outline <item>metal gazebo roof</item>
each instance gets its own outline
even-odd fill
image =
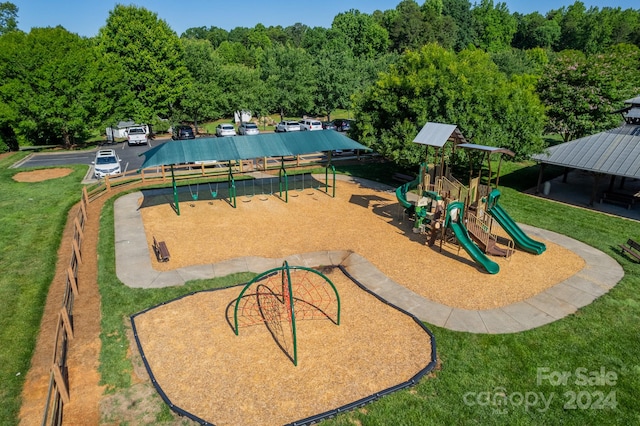
[[[633,178],[640,178],[640,126],[626,124],[621,127],[603,132],[551,147],[545,153],[534,155],[533,159],[539,162],[605,174]]]
[[[270,133],[250,136],[220,137],[211,137],[188,140],[167,142],[150,149],[142,154],[145,159],[140,169],[157,166],[181,164],[199,161],[219,161],[242,160],[266,157],[289,156],[318,152],[350,149],[359,150],[371,150],[365,146],[349,138],[340,132],[326,130],[283,133]]]

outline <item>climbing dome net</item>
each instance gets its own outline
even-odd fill
[[[259,325],[266,326],[276,343],[297,367],[297,344],[296,321],[305,320],[329,320],[336,325],[340,325],[340,300],[336,287],[324,274],[314,269],[298,266],[291,266],[285,261],[281,267],[269,270],[259,275],[243,287],[237,298],[230,304],[227,313],[229,323],[233,325],[234,331],[238,336],[240,328]]]

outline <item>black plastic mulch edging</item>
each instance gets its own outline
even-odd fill
[[[351,411],[361,407],[391,393],[416,385],[420,379],[433,370],[437,364],[436,345],[435,337],[431,331],[416,316],[401,308],[391,303],[366,287],[351,275],[341,264],[337,266],[343,273],[348,278],[364,291],[372,295],[385,304],[403,313],[413,319],[431,338],[431,359],[428,365],[422,369],[409,380],[376,393],[356,401],[344,405],[336,409],[332,410],[290,423],[284,426],[305,426],[312,425],[326,419],[332,418],[344,412]]]
[[[419,380],[435,368],[437,361],[435,336],[416,316],[386,300],[366,287],[353,277],[342,265],[337,265],[343,274],[364,291],[375,297],[380,301],[412,318],[431,338],[431,359],[428,365],[422,369],[409,380],[353,402],[331,410],[286,424],[285,426],[308,426],[336,416],[342,413],[354,410],[392,393],[399,391],[417,384]],[[148,363],[138,336],[134,318],[158,307],[201,292],[207,292],[227,289],[231,287],[203,290],[189,293],[146,309],[130,316],[134,336],[145,367],[156,390],[168,407],[181,416],[187,417],[201,425],[214,426],[214,424],[206,421],[172,403],[156,380]],[[245,282],[236,286],[245,286]]]

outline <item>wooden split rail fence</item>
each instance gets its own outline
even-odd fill
[[[54,347],[51,362],[49,383],[46,403],[42,420],[42,425],[62,425],[63,406],[70,400],[67,360],[68,346],[74,335],[73,314],[74,299],[79,296],[78,281],[78,267],[82,262],[81,249],[84,236],[84,227],[87,220],[87,214],[88,194],[84,188],[78,213],[74,219],[70,261],[67,269],[65,287],[62,302],[57,319]]]

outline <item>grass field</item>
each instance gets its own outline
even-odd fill
[[[429,325],[436,337],[440,368],[413,388],[390,395],[357,411],[346,413],[326,422],[327,425],[355,425],[493,424],[526,425],[640,424],[637,396],[640,392],[640,337],[638,330],[640,315],[640,265],[620,255],[617,245],[630,237],[640,238],[640,224],[523,195],[520,191],[535,184],[538,170],[528,164],[506,164],[503,168],[501,203],[515,220],[571,236],[605,252],[621,263],[626,277],[609,293],[569,317],[538,329],[511,335],[477,335],[455,332]],[[17,158],[0,158],[1,258],[0,296],[4,306],[0,313],[0,384],[0,425],[17,424],[20,392],[33,348],[48,287],[54,272],[56,252],[68,208],[80,197],[80,182],[87,167],[74,167],[75,172],[67,177],[39,183],[21,184],[10,179],[16,170],[7,168]],[[129,289],[116,279],[113,234],[113,203],[113,199],[105,205],[99,238],[99,279],[102,298],[102,333],[101,376],[110,394],[130,388],[132,366],[128,360],[124,318],[149,306],[202,288],[219,287],[247,281],[249,274],[195,282],[183,287],[151,290]],[[338,171],[384,181],[393,173],[383,165],[337,167]],[[170,412],[158,399],[158,412],[155,424],[173,421]],[[119,419],[111,419],[110,425],[120,423]]]

